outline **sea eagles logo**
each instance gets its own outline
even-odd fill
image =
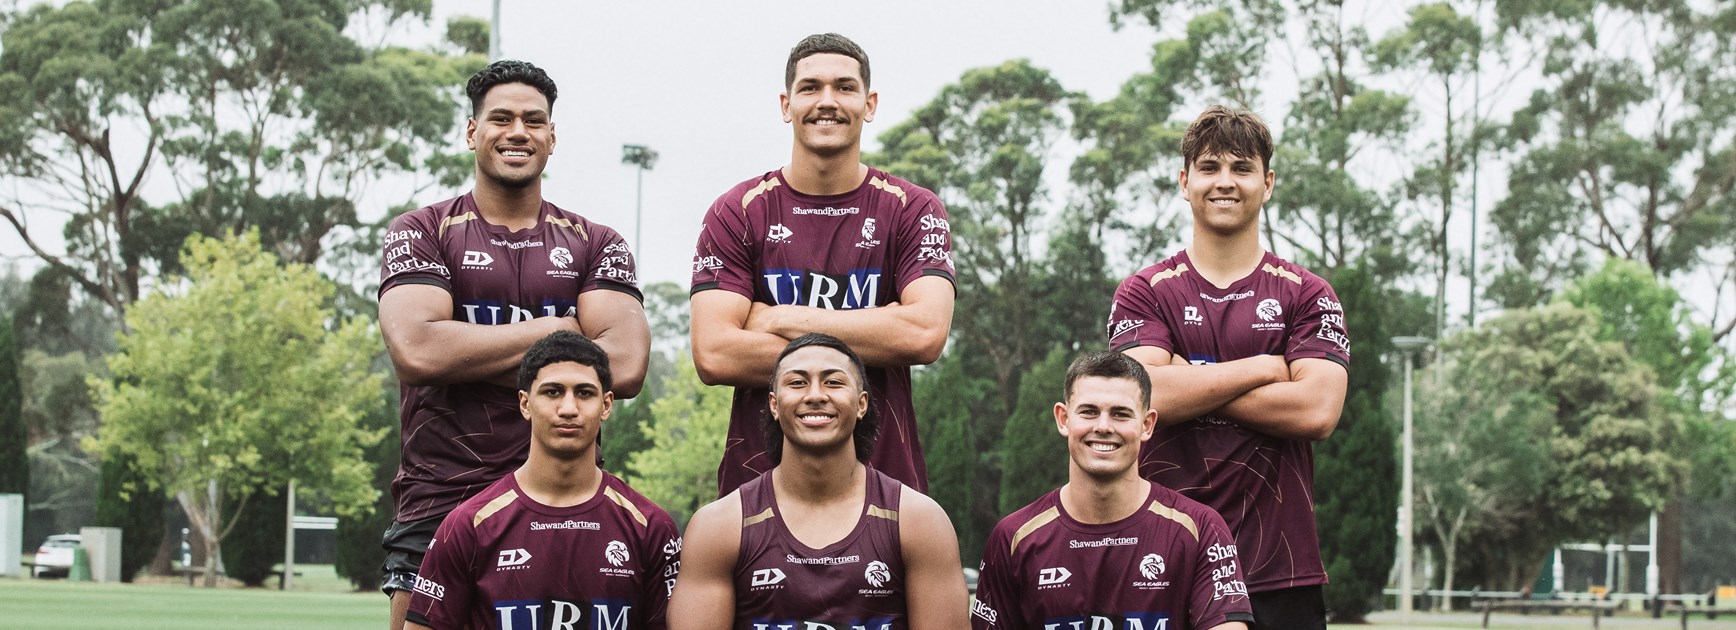
[[[567,248],[561,247],[555,247],[549,251],[549,261],[559,267],[565,269],[574,261],[572,254]]]
[[[1261,301],[1257,306],[1256,312],[1261,319],[1268,322],[1273,321],[1282,313],[1282,309],[1279,303],[1276,299],[1268,298]]]
[[[629,558],[628,547],[620,541],[612,541],[607,544],[605,551],[605,555],[607,559],[612,565],[617,567],[622,566]]]
[[[872,587],[878,588],[884,586],[891,579],[889,567],[881,561],[872,561],[867,566],[865,573],[865,578]]]
[[[1146,554],[1142,560],[1139,567],[1141,574],[1148,580],[1156,580],[1166,569],[1163,558],[1157,554]]]
[[[793,236],[793,231],[781,224],[776,224],[769,227],[767,236],[768,240],[774,243],[788,243],[790,238]]]
[[[876,223],[874,218],[866,218],[861,232],[863,240],[868,240],[873,238]]]

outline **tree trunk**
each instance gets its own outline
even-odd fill
[[[1679,491],[1670,500],[1659,514],[1658,527],[1658,543],[1659,592],[1663,594],[1678,594],[1682,592],[1681,576],[1682,558],[1684,499]]]

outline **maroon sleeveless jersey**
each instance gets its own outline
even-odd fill
[[[470,193],[400,215],[391,222],[383,241],[380,295],[400,284],[426,284],[443,288],[451,295],[454,319],[482,325],[507,324],[545,316],[575,316],[579,294],[603,288],[641,297],[635,285],[635,260],[616,231],[544,202],[536,226],[515,232],[482,220]],[[528,452],[529,424],[519,412],[516,389],[488,383],[476,382],[433,386],[400,386],[401,463],[392,487],[400,523],[446,514],[466,498],[522,465]]]
[[[1208,628],[1230,621],[1254,620],[1237,560],[1237,547],[1221,517],[1208,507],[1152,483],[1145,504],[1131,516],[1109,524],[1079,523],[1064,509],[1058,489],[1003,519],[994,529],[985,548],[976,600],[972,607],[972,625],[978,630],[1112,629],[1117,630],[1186,630]]]
[[[1145,345],[1162,348],[1197,365],[1223,362],[1264,354],[1283,355],[1288,361],[1318,357],[1348,365],[1350,354],[1342,307],[1328,283],[1305,269],[1267,253],[1254,273],[1221,290],[1198,275],[1185,250],[1122,281],[1115,295],[1108,324],[1109,345],[1118,351]],[[1327,583],[1321,558],[1312,499],[1314,471],[1311,442],[1268,436],[1209,414],[1158,431],[1141,449],[1140,474],[1220,512],[1237,539],[1249,591],[1258,592]]]
[[[904,287],[925,274],[954,280],[947,212],[932,192],[872,168],[859,189],[836,196],[813,196],[794,191],[776,170],[738,184],[714,203],[705,216],[692,265],[692,293],[721,288],[762,304],[800,305],[837,310],[873,308],[898,301]],[[871,402],[880,417],[880,436],[868,464],[919,491],[926,491],[926,468],[916,429],[909,367],[868,367],[866,376]],[[736,388],[725,451],[718,473],[720,498],[771,468],[763,436],[768,388]]]
[[[679,569],[680,539],[670,515],[606,471],[595,496],[579,505],[560,507],[545,506],[528,497],[510,473],[450,512],[436,532],[415,580],[407,619],[436,629],[455,628],[514,630],[572,628],[635,630],[664,628],[667,602]]]
[[[735,630],[899,630],[907,627],[906,587],[898,525],[900,482],[868,467],[866,501],[854,529],[842,539],[820,550],[808,547],[792,536],[777,508],[771,474],[762,475],[739,488],[743,519],[740,548],[735,568]]]

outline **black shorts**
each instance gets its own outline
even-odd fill
[[[1253,593],[1249,597],[1255,620],[1251,630],[1326,630],[1326,612],[1322,585],[1313,585]]]
[[[394,520],[383,535],[382,547],[387,551],[383,567],[382,591],[390,598],[393,591],[411,592],[416,575],[428,547],[445,515],[440,515],[405,523]]]

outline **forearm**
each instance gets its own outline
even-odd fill
[[[724,385],[738,387],[768,387],[778,354],[788,343],[787,339],[767,333],[720,327],[705,334],[695,327],[692,337],[693,357],[697,371],[702,381],[709,385]]]
[[[1239,425],[1264,434],[1285,439],[1315,441],[1327,439],[1335,428],[1342,404],[1333,404],[1331,397],[1323,395],[1313,384],[1297,381],[1287,381],[1265,385],[1249,391],[1217,409],[1215,415],[1233,421]]]
[[[1160,426],[1173,425],[1222,408],[1227,404],[1259,388],[1277,382],[1279,374],[1270,368],[1271,358],[1262,356],[1221,363],[1200,365],[1180,364],[1146,366],[1152,382],[1152,408],[1157,411]]]
[[[516,323],[499,325],[482,325],[452,320],[385,324],[396,328],[383,331],[399,380],[407,385],[428,386],[470,382],[491,382],[507,386],[516,386],[516,371],[524,351],[536,341],[557,330],[578,330],[576,320],[569,317],[544,317]]]
[[[750,329],[766,332],[785,340],[791,340],[810,332],[820,332],[837,337],[849,345],[869,366],[898,367],[929,364],[936,360],[944,347],[949,325],[934,325],[935,318],[931,307],[892,303],[880,307],[843,311],[792,305],[769,307],[755,313],[747,322]],[[944,320],[950,322],[950,312]]]

